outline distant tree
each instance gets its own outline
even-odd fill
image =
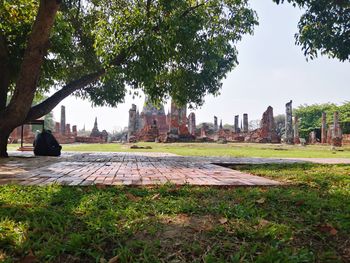
[[[276,130],[277,134],[281,137],[283,137],[283,136],[285,132],[285,118],[286,118],[285,114],[280,114],[274,117],[274,118],[276,126]]]
[[[330,57],[339,59],[341,61],[350,61],[350,0],[272,0],[278,4],[284,2],[288,2],[305,10],[304,14],[302,15],[298,24],[299,31],[295,36],[297,44],[301,46],[306,56],[311,59],[317,57],[318,53],[324,54]]]
[[[261,127],[260,126],[261,120],[253,120],[249,121],[248,127],[250,131],[251,130],[252,131],[257,129]]]
[[[234,125],[226,124],[224,124],[223,127],[225,129],[233,130],[234,129]]]
[[[329,124],[332,123],[334,110],[335,111],[339,109],[337,105],[332,103],[326,103],[324,104],[302,105],[294,109],[294,115],[299,117],[299,125],[300,137],[307,138],[310,132],[315,130],[320,129],[321,125],[322,117],[322,112],[326,112],[327,116],[327,121]],[[340,117],[342,117],[342,113],[341,115]]]
[[[135,95],[142,89],[153,101],[160,101],[170,96],[180,104],[188,103],[201,105],[206,94],[217,94],[222,85],[222,80],[237,64],[237,43],[244,34],[252,33],[253,26],[257,24],[257,15],[250,8],[247,0],[119,0],[2,0],[0,6],[0,156],[7,156],[7,140],[12,130],[27,121],[39,118],[50,112],[59,102],[71,94],[90,100],[95,105],[105,105],[114,106],[123,101],[129,87]],[[32,107],[34,95],[49,91],[52,87],[56,88],[56,92],[39,104]],[[8,92],[11,96],[10,102],[6,100]]]

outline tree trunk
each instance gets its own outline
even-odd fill
[[[6,106],[7,100],[7,94],[10,83],[10,81],[9,74],[10,76],[9,65],[8,51],[7,49],[5,37],[0,33],[0,71],[2,75],[0,78],[0,111],[4,110]]]
[[[0,132],[0,158],[8,157],[7,151],[7,147],[8,139],[10,135],[10,133],[9,132],[1,131]]]
[[[40,70],[47,52],[49,41],[50,33],[53,26],[56,14],[60,6],[60,0],[41,0],[36,18],[29,36],[17,80],[13,95],[8,105],[4,109],[0,109],[0,157],[7,157],[6,148],[7,150],[7,140],[12,130],[23,123],[31,107],[35,92],[37,88],[37,84],[40,74]],[[4,100],[1,101],[2,105]]]

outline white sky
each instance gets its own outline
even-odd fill
[[[304,104],[322,103],[329,102],[341,103],[345,101],[350,101],[350,62],[342,63],[336,60],[325,57],[320,57],[315,60],[307,62],[299,46],[295,46],[294,35],[297,31],[297,25],[301,12],[297,9],[288,4],[278,6],[270,0],[252,0],[251,5],[258,13],[260,26],[256,27],[254,36],[245,36],[243,40],[238,47],[239,54],[238,59],[240,64],[224,79],[220,97],[207,96],[203,107],[195,111],[197,122],[213,122],[214,114],[225,123],[233,124],[235,115],[239,114],[241,119],[243,113],[248,113],[249,120],[260,119],[263,113],[269,105],[273,106],[275,115],[285,112],[285,103],[292,99],[294,107]],[[125,98],[125,103],[121,104],[116,108],[100,107],[92,108],[91,103],[71,96],[62,101],[53,111],[55,120],[60,121],[60,105],[66,105],[66,122],[76,126],[80,129],[85,125],[87,129],[92,129],[95,117],[98,117],[98,125],[100,130],[105,129],[109,131],[120,129],[128,124],[128,111],[133,102],[142,109],[143,98],[138,98],[134,100],[129,96]]]

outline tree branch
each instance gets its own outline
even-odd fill
[[[54,108],[64,99],[76,91],[83,88],[88,85],[98,80],[101,76],[105,74],[105,70],[102,69],[92,73],[84,76],[67,84],[60,90],[55,93],[44,101],[39,104],[32,107],[28,113],[27,118],[26,116],[25,122],[31,121],[39,118],[47,114]]]
[[[93,73],[88,74],[78,79],[71,82],[66,85],[60,90],[41,103],[32,107],[28,113],[25,122],[37,119],[47,114],[54,108],[64,99],[76,91],[84,88],[90,84],[98,80],[102,76],[106,73],[106,69],[100,69]],[[127,56],[127,51],[122,51],[112,62],[112,66],[118,66],[122,64],[125,60]]]
[[[191,12],[200,7],[205,5],[206,3],[207,5],[207,1],[205,1],[201,3],[194,6],[192,6],[186,10],[182,13],[181,17],[185,17],[186,16]]]

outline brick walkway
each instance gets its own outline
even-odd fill
[[[90,185],[94,184],[115,185],[150,185],[163,184],[168,182],[178,184],[230,186],[235,185],[251,186],[264,185],[279,185],[279,182],[226,168],[214,164],[251,164],[274,163],[290,163],[310,161],[316,163],[350,163],[350,159],[307,159],[298,158],[294,159],[260,158],[202,157],[186,157],[163,153],[65,153],[60,157],[35,157],[31,154],[11,152],[11,158],[0,160],[0,184],[16,183],[23,185],[45,185],[53,183],[68,185]]]
[[[58,158],[52,157],[34,157],[30,155],[24,156],[14,156],[7,160],[1,160],[0,165],[0,184],[7,184],[12,183],[24,185],[45,185],[53,183],[57,183],[67,185],[90,185],[94,184],[113,185],[154,185],[168,183],[179,184],[228,186],[237,185],[249,186],[260,185],[279,185],[279,182],[219,166],[211,163],[219,160],[216,158],[211,159],[188,157],[183,157],[160,153],[84,153],[74,154],[70,153]]]

